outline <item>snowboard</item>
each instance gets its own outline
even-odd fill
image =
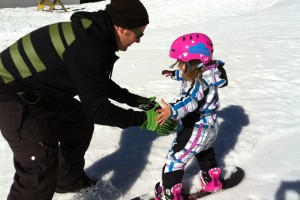
[[[222,190],[218,191],[219,192],[211,193],[202,191],[202,190],[195,193],[185,194],[183,193],[182,195],[184,199],[185,200],[195,200],[200,199],[204,197],[206,197],[210,195],[215,195],[223,192],[240,184],[243,180],[245,176],[245,173],[243,169],[239,167],[236,167],[236,170],[227,178],[220,181],[224,184],[223,185]],[[148,195],[141,195],[143,196],[133,198],[133,199],[130,200],[154,200],[154,198],[153,197],[149,198]]]

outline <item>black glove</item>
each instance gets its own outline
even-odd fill
[[[166,77],[170,76],[175,77],[175,71],[167,70],[163,70],[162,73],[162,75],[165,75]]]
[[[221,86],[221,88],[227,86],[228,84],[228,80],[226,72],[223,66],[226,64],[223,63],[219,63],[218,68],[217,66],[218,70],[222,73],[221,74],[220,78],[226,80],[226,83],[225,84]]]
[[[147,98],[139,96],[138,97],[136,101],[136,105],[134,107],[138,108],[142,110],[147,111],[155,107],[158,103],[155,101],[156,97]]]

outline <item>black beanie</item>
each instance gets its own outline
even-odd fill
[[[146,25],[149,23],[149,19],[147,11],[143,4],[138,0],[111,0],[111,3],[106,6],[105,10],[110,16],[112,20],[114,25],[130,29],[141,27]]]

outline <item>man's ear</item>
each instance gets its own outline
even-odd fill
[[[121,27],[117,26],[115,26],[116,33],[117,31],[119,35],[120,34],[124,34],[123,33],[125,29]]]

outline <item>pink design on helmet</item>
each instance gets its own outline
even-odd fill
[[[169,56],[172,58],[183,61],[183,62],[187,62],[191,60],[200,60],[203,64],[207,64],[208,63],[212,60],[213,52],[213,44],[211,40],[207,35],[200,33],[188,33],[190,34],[183,35],[177,38],[172,44],[170,50]]]

